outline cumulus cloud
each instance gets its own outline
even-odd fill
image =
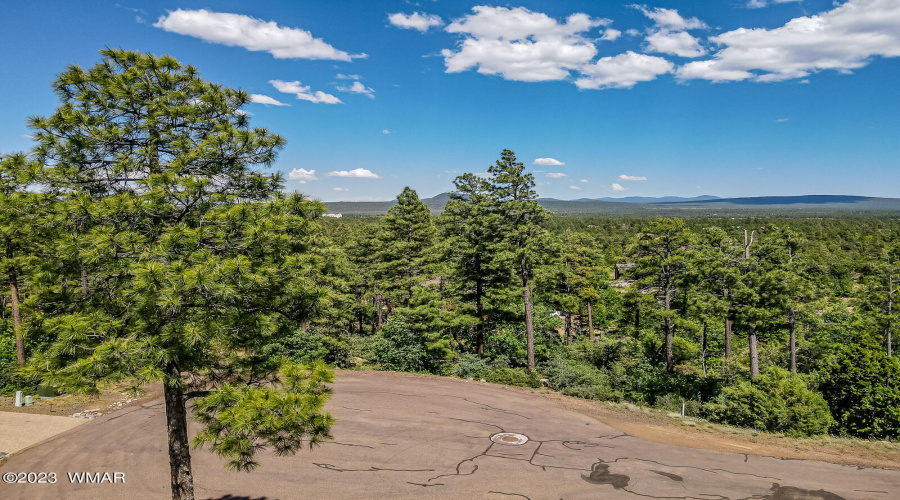
[[[361,178],[370,178],[375,179],[380,178],[378,175],[367,169],[361,168],[356,169],[347,171],[331,171],[325,175],[338,177]]]
[[[250,102],[264,104],[268,105],[283,106],[289,106],[289,104],[283,103],[271,97],[265,95],[257,94],[249,94]]]
[[[686,19],[680,15],[676,9],[656,8],[651,9],[644,5],[631,5],[630,7],[637,9],[644,13],[647,17],[654,21],[657,27],[665,29],[674,30],[701,29],[708,26],[696,17]]]
[[[660,30],[650,33],[645,39],[647,46],[647,51],[670,54],[688,58],[693,58],[702,56],[707,54],[707,51],[700,45],[699,40],[688,33],[684,31],[672,32],[665,30]]]
[[[816,15],[794,18],[783,26],[775,29],[752,29],[740,28],[709,39],[722,48],[708,60],[691,62],[678,69],[677,76],[682,79],[706,79],[714,82],[748,80],[768,82],[802,78],[819,71],[834,70],[844,73],[866,66],[875,56],[888,57],[900,57],[900,3],[896,0],[849,0],[833,9]]]
[[[364,54],[352,55],[335,48],[321,39],[313,37],[310,32],[298,28],[280,27],[273,20],[269,22],[243,15],[208,11],[204,9],[196,10],[179,9],[160,17],[153,26],[171,32],[194,37],[210,42],[233,46],[239,46],[251,51],[266,51],[276,58],[294,58],[350,61],[354,58],[367,56]]]
[[[356,80],[351,87],[343,86],[338,86],[337,90],[344,92],[348,92],[353,93],[362,94],[374,99],[374,91],[371,87],[367,87],[360,82]]]
[[[608,28],[604,32],[600,39],[606,41],[614,41],[621,36],[622,32],[616,29]]]
[[[773,0],[770,2],[767,0],[750,0],[747,5],[748,8],[763,8],[773,3],[775,4],[799,2],[803,0]]]
[[[346,192],[350,190],[349,189],[338,187],[333,188],[334,191],[342,192]]]
[[[533,161],[532,165],[549,166],[561,166],[566,164],[560,161],[553,158],[538,158]]]
[[[382,133],[386,135],[391,133],[390,130],[386,129],[384,129],[383,131],[382,129]]]
[[[611,186],[612,190],[615,191],[624,191],[628,189],[626,188],[621,185],[617,183],[613,183]]]
[[[445,60],[446,72],[451,73],[461,72],[473,68],[483,74],[499,75],[507,80],[526,81],[539,81],[562,80],[569,76],[570,72],[591,61],[596,54],[596,48],[583,34],[599,26],[609,25],[610,21],[605,19],[594,19],[583,13],[571,14],[563,24],[543,13],[531,11],[522,7],[511,8],[501,7],[475,6],[472,13],[451,23],[445,30],[466,37],[457,50],[444,49],[441,53]]]
[[[575,81],[576,86],[583,89],[629,88],[640,82],[651,81],[663,74],[670,73],[674,68],[674,64],[663,58],[634,53],[630,50],[625,53],[615,56],[601,58],[596,63],[585,66],[581,69],[583,76]]]
[[[357,74],[346,74],[338,73],[336,76],[337,79],[356,80],[360,80],[361,76]]]
[[[632,181],[642,181],[647,180],[647,177],[641,176],[635,176],[623,174],[621,174],[620,176],[619,174],[619,179],[623,180]]]
[[[288,82],[277,80],[270,80],[270,82],[277,90],[284,93],[293,94],[299,99],[315,103],[337,104],[342,102],[339,98],[321,91],[310,92],[310,86],[301,86],[299,81]]]
[[[581,188],[579,187],[574,185],[570,185],[569,188],[575,190],[580,190]]]
[[[315,175],[315,170],[306,170],[302,168],[297,169],[293,169],[288,175],[290,180],[298,180],[300,184],[304,184],[308,181],[313,181],[318,179]]]
[[[555,173],[551,172],[546,174],[546,177],[553,178],[560,178],[568,176],[566,175],[568,174],[560,173]]]
[[[698,39],[685,31],[689,29],[703,29],[707,27],[705,23],[696,18],[685,19],[674,9],[657,8],[653,9],[640,5],[630,6],[639,10],[654,22],[654,27],[650,29],[646,38],[646,49],[651,52],[663,53],[692,58],[705,55],[707,51],[700,44]]]
[[[399,13],[389,14],[388,19],[391,24],[399,28],[406,29],[415,29],[421,32],[426,32],[429,28],[442,26],[444,23],[440,16],[416,12],[410,15]]]
[[[585,183],[589,182],[585,179],[582,179],[578,182]]]

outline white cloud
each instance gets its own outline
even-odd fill
[[[247,116],[251,116],[254,114],[250,112],[242,109],[236,109],[234,113],[240,115]]]
[[[795,18],[781,27],[769,30],[740,28],[709,38],[722,48],[708,60],[689,63],[678,69],[678,77],[682,79],[705,79],[715,81],[753,80],[759,82],[780,81],[805,77],[813,73],[830,69],[845,73],[866,66],[874,56],[900,57],[900,3],[896,0],[849,0],[832,10],[815,15]]]
[[[781,123],[789,121],[789,118],[780,118],[775,120],[776,122]]]
[[[338,187],[333,188],[334,191],[342,192],[346,192],[350,191],[349,189]]]
[[[381,177],[369,170],[362,168],[358,168],[353,170],[347,171],[333,171],[326,174],[326,175],[331,176],[341,177],[362,178],[369,178],[376,179]]]
[[[338,86],[337,90],[344,92],[348,92],[353,93],[362,94],[374,99],[374,91],[371,87],[367,87],[358,81],[355,81],[352,86],[348,87],[344,86],[345,87]]]
[[[310,32],[298,28],[280,27],[273,21],[268,22],[243,15],[227,13],[220,13],[203,10],[187,10],[179,9],[160,17],[153,26],[167,31],[198,38],[210,42],[219,43],[230,46],[239,46],[251,51],[267,51],[276,58],[296,58],[350,61],[354,58],[365,57],[365,54],[351,55],[332,46],[318,38],[314,38]]]
[[[626,30],[625,34],[631,37],[637,36],[641,34],[641,33],[639,30],[635,29],[629,29],[627,30]]]
[[[555,173],[551,172],[546,174],[546,177],[553,178],[558,178],[567,177],[567,174],[561,173]]]
[[[444,49],[441,53],[445,60],[446,72],[451,73],[461,72],[477,66],[478,73],[499,75],[508,80],[525,81],[540,81],[561,80],[567,78],[570,72],[589,62],[596,55],[596,47],[582,34],[596,27],[608,25],[611,21],[604,19],[594,19],[583,13],[571,14],[563,24],[542,13],[531,11],[522,7],[511,8],[482,6],[474,6],[473,13],[455,21],[446,28],[447,32],[463,34],[465,38],[457,50]]]
[[[585,183],[589,182],[585,179],[582,179],[578,182]]]
[[[315,175],[315,170],[306,170],[302,168],[297,169],[293,169],[288,175],[289,179],[294,180],[298,180],[300,184],[304,184],[308,181],[313,181],[318,179]]]
[[[575,81],[576,86],[583,89],[629,88],[639,82],[655,80],[657,76],[671,72],[675,65],[662,57],[650,56],[627,51],[626,53],[611,57],[600,58],[596,63],[585,66],[581,69],[583,76]]]
[[[283,106],[289,106],[289,104],[283,103],[271,97],[265,95],[257,94],[249,94],[250,102],[264,104],[268,105]]]
[[[705,23],[696,18],[685,19],[674,9],[657,8],[652,9],[639,5],[630,6],[639,10],[654,22],[654,27],[648,31],[648,35],[645,39],[647,44],[646,49],[651,52],[663,53],[693,58],[704,55],[708,52],[700,44],[698,39],[685,31],[689,29],[702,29],[707,27]]]
[[[337,79],[359,80],[361,79],[361,76],[357,74],[346,74],[338,73],[336,76]]]
[[[421,32],[426,32],[429,28],[442,26],[444,23],[440,16],[416,12],[409,15],[401,13],[390,14],[388,17],[389,22],[396,27],[404,29],[415,29]]]
[[[299,99],[317,103],[335,104],[342,103],[339,98],[321,91],[310,92],[310,86],[301,86],[299,81],[288,82],[277,80],[270,80],[270,83],[279,91],[284,93],[293,94]]]
[[[575,190],[580,190],[581,188],[579,187],[574,185],[570,185],[569,188]]]
[[[624,191],[628,189],[626,188],[621,185],[617,183],[613,183],[611,186],[612,190],[615,191]]]
[[[606,41],[614,41],[621,36],[622,32],[616,29],[608,28],[604,32],[600,39]]]
[[[553,158],[538,158],[533,161],[532,165],[549,166],[561,166],[566,164],[560,161]]]
[[[707,28],[706,24],[695,17],[686,19],[681,16],[676,9],[657,8],[651,9],[643,5],[631,5],[630,7],[637,9],[644,13],[647,17],[654,21],[656,26],[663,29],[674,30],[700,29]]]
[[[747,5],[748,8],[764,8],[771,3],[766,0],[750,0]],[[788,3],[799,2],[803,0],[772,0],[772,3],[779,4],[784,3]]]
[[[647,49],[652,52],[665,53],[690,58],[699,57],[704,55],[708,52],[700,45],[699,40],[685,31],[671,32],[667,30],[659,30],[651,33],[645,38],[647,45]]]
[[[647,178],[643,176],[635,176],[623,174],[621,174],[620,176],[619,174],[619,179],[630,181],[642,181],[647,180]]]
[[[384,129],[383,131],[382,129],[382,133],[386,135],[391,133],[390,130],[386,129]]]

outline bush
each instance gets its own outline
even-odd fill
[[[320,359],[332,365],[344,368],[352,365],[349,348],[345,341],[338,339],[311,330],[306,332],[298,331],[290,336],[268,345],[263,349],[263,354],[267,356],[283,355],[295,363],[308,364]]]
[[[533,374],[528,374],[525,370],[521,369],[498,367],[494,367],[484,373],[484,380],[491,383],[535,388],[540,387],[540,380]]]
[[[349,355],[352,361],[355,358],[360,358],[368,362],[374,362],[376,357],[375,350],[375,346],[376,336],[367,336],[355,335],[348,338],[347,342],[348,346]]]
[[[37,391],[38,381],[24,376],[18,370],[17,363],[14,361],[0,364],[0,395],[7,396],[11,396],[17,391],[23,391],[23,394],[32,394]]]
[[[779,368],[772,367],[756,379],[755,383],[742,382],[734,386],[726,387],[714,401],[704,406],[704,411],[710,420],[723,423],[773,432],[780,432],[792,436],[809,436],[823,434],[827,432],[833,421],[827,405],[821,394],[811,391],[802,377]]]
[[[389,370],[413,372],[443,373],[446,369],[446,362],[453,354],[449,348],[448,343],[437,334],[422,333],[415,330],[410,326],[406,318],[400,314],[395,314],[390,317],[374,340],[374,358],[382,370]]]
[[[481,379],[490,368],[485,361],[472,354],[464,354],[458,358],[456,363],[451,370],[452,375],[460,378],[471,379]]]
[[[820,388],[835,418],[834,430],[840,433],[865,438],[900,438],[900,362],[895,358],[888,358],[877,343],[863,341],[859,344],[842,346],[826,368]]]
[[[613,400],[617,401],[621,399],[621,395],[612,389],[609,382],[609,377],[602,371],[590,365],[567,359],[556,358],[542,364],[540,368],[553,388],[564,394],[586,399],[605,400]]]

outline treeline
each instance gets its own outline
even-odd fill
[[[900,436],[900,365],[895,357],[900,221],[884,219],[667,219],[554,217],[537,203],[534,179],[507,149],[484,175],[462,174],[443,212],[435,217],[408,187],[384,218],[322,218],[322,204],[283,193],[283,178],[255,170],[274,161],[285,140],[263,129],[251,129],[241,108],[248,95],[206,82],[172,58],[106,49],[103,62],[89,69],[70,68],[53,83],[62,103],[53,116],[30,119],[36,145],[28,154],[3,155],[0,172],[0,269],[7,283],[0,334],[0,387],[5,393],[42,383],[87,393],[112,382],[165,382],[174,490],[183,499],[191,485],[185,405],[193,403],[204,428],[197,440],[229,458],[232,468],[253,469],[255,452],[266,445],[287,453],[327,437],[332,418],[323,410],[331,374],[317,359],[338,366],[426,372],[538,387],[543,379],[560,392],[585,398],[651,405],[727,423],[795,435],[836,434],[882,439]]]

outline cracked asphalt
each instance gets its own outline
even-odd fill
[[[260,468],[250,474],[226,471],[222,460],[206,450],[192,451],[197,498],[226,500],[463,498],[468,499],[626,499],[647,498],[720,500],[737,499],[808,500],[867,499],[886,500],[900,498],[900,471],[716,452],[669,446],[632,437],[589,417],[566,410],[553,400],[497,386],[436,377],[412,377],[388,373],[339,371],[334,396],[328,407],[337,420],[333,441],[286,458],[264,453]],[[0,472],[57,472],[56,484],[1,484],[0,491],[4,499],[170,499],[163,401],[158,400],[99,418],[10,457]],[[124,472],[126,483],[70,484],[66,472]]]

